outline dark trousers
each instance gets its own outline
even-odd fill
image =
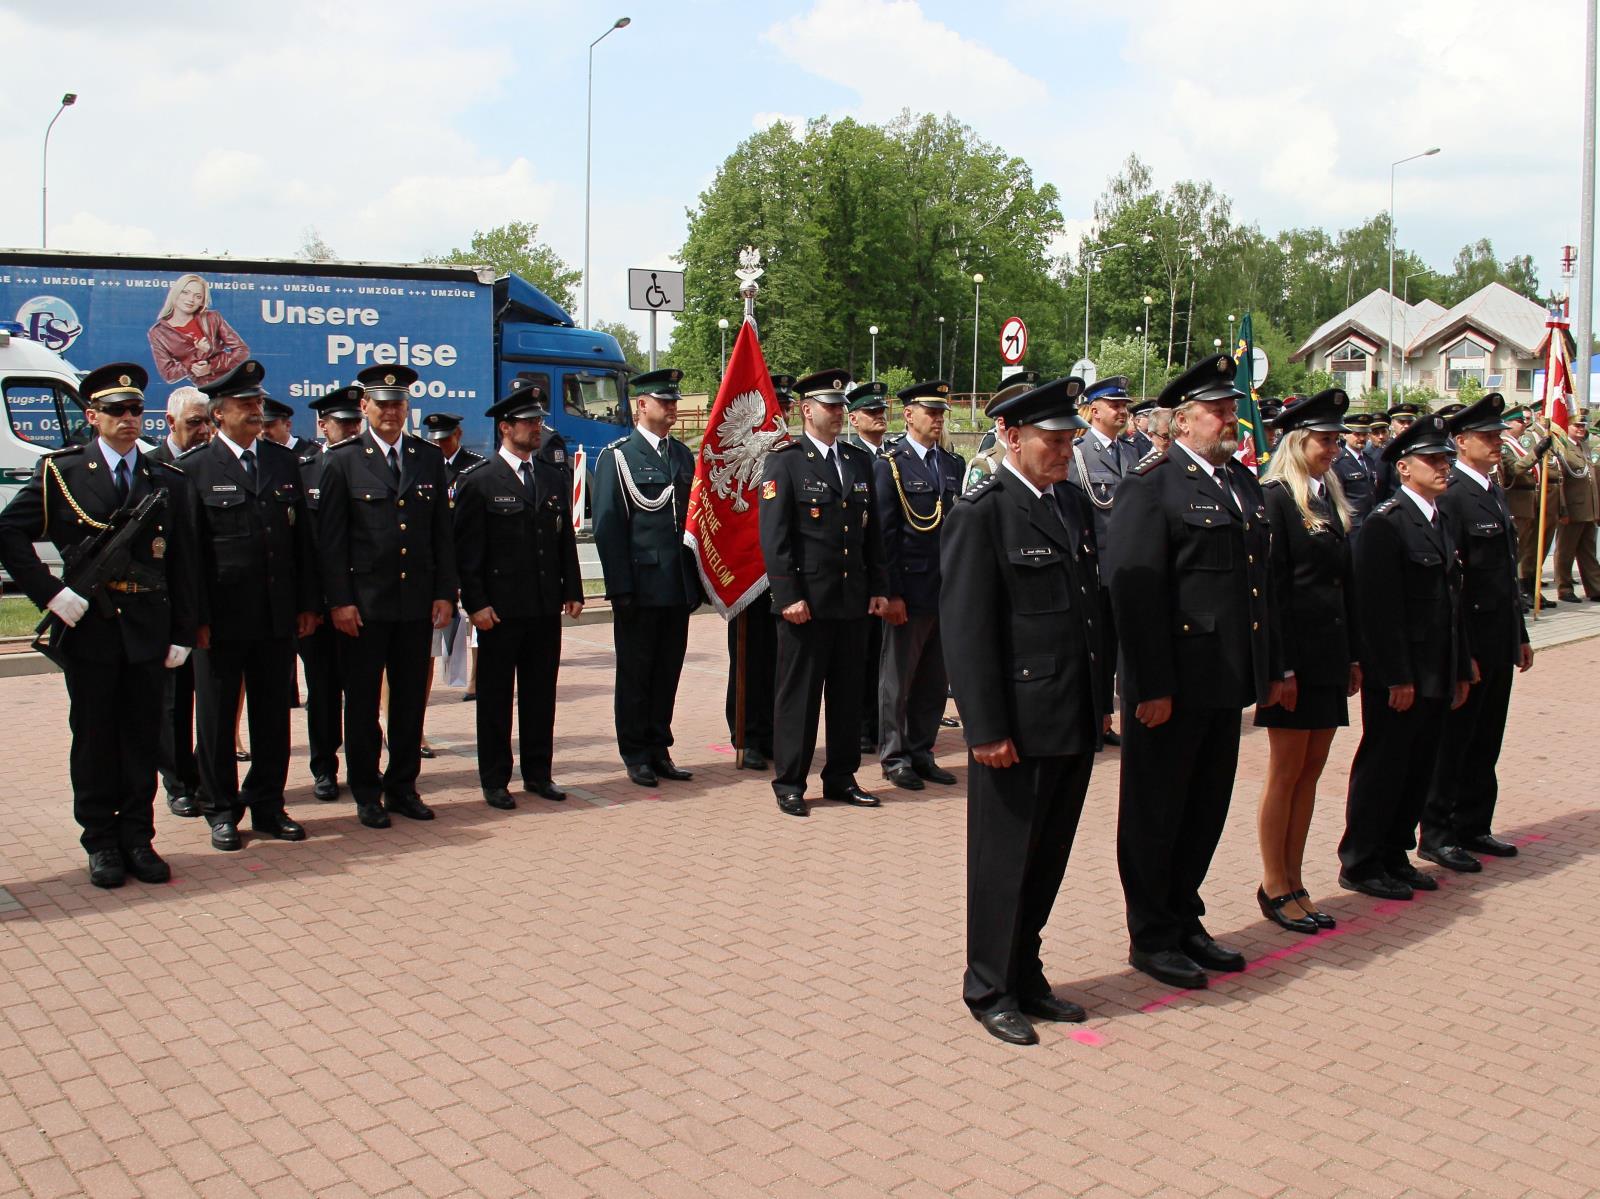
[[[614,709],[619,751],[625,765],[645,765],[667,757],[673,742],[671,726],[676,696],[687,648],[690,606],[643,607],[631,604],[615,609],[613,631],[617,662]],[[484,657],[480,651],[480,690]]]
[[[934,765],[934,746],[948,697],[948,681],[938,614],[911,615],[904,624],[895,626],[874,618],[871,623],[881,626],[882,648],[879,677],[879,734],[880,760],[886,772],[903,766],[926,767]]]
[[[292,638],[265,638],[230,641],[194,651],[196,669],[197,753],[202,781],[201,807],[209,823],[237,822],[247,806],[256,822],[276,820],[284,814],[289,751],[289,671],[294,651]],[[238,777],[235,731],[241,697],[241,682],[248,707],[251,759],[242,787]]]
[[[967,930],[967,967],[963,982],[963,999],[975,1014],[1016,1009],[1051,992],[1040,960],[1041,936],[1062,882],[1084,803],[1093,760],[1090,754],[1023,759],[1011,767],[996,770],[979,764],[969,754]]]
[[[877,618],[872,618],[865,622],[865,643],[860,686],[860,721],[859,744],[875,748],[880,744],[879,698],[880,684],[880,660],[882,652],[885,622]]]
[[[1410,709],[1402,713],[1390,709],[1388,688],[1364,686],[1361,693],[1363,734],[1351,766],[1347,795],[1346,828],[1338,849],[1343,873],[1353,880],[1368,879],[1408,863],[1407,853],[1415,846],[1415,831],[1433,776],[1448,709],[1448,700],[1417,697]]]
[[[1543,563],[1548,556],[1558,528],[1555,499],[1549,496],[1547,503],[1545,533],[1542,543],[1538,545],[1537,559],[1535,552],[1539,524],[1537,502],[1535,498],[1533,517],[1514,519],[1518,538],[1518,571],[1520,583],[1524,591],[1530,594],[1541,581]]]
[[[743,746],[757,751],[770,759],[773,754],[774,683],[777,653],[776,632],[772,615],[770,592],[764,592],[745,608],[740,617],[727,623],[729,670],[725,707],[730,739],[736,735],[736,664],[738,626],[742,618],[746,625],[745,717]]]
[[[816,747],[818,723],[824,693],[827,701],[826,757],[821,776],[825,790],[853,785],[860,762],[862,675],[865,665],[868,625],[881,623],[875,618],[815,619],[797,625],[776,617],[777,657],[774,744],[776,773],[773,784],[776,794],[803,793]]]
[[[180,667],[164,671],[162,720],[158,750],[158,768],[164,789],[169,797],[195,794],[200,784],[199,769],[195,751],[195,686],[194,665],[192,657]]]
[[[1559,595],[1574,595],[1572,571],[1575,560],[1584,592],[1591,599],[1600,598],[1600,561],[1596,552],[1596,523],[1592,521],[1576,521],[1558,527],[1555,543],[1555,581]]]
[[[1470,688],[1462,708],[1447,711],[1438,755],[1421,820],[1421,846],[1431,849],[1462,845],[1465,840],[1490,833],[1499,789],[1496,768],[1500,754],[1516,666],[1511,663],[1480,662],[1481,680]]]
[[[343,700],[338,641],[341,636],[326,619],[310,636],[298,639],[298,652],[305,669],[306,687],[304,705],[310,754],[309,765],[313,778],[337,779],[339,772],[338,752],[343,742],[342,704]]]
[[[139,663],[78,660],[72,655],[69,637],[64,672],[69,699],[69,726],[72,736],[69,764],[74,797],[74,816],[82,831],[79,841],[87,852],[150,846],[154,836],[153,806],[157,775],[157,746],[160,735],[164,668],[160,659]]]
[[[355,638],[338,635],[340,667],[344,685],[347,774],[352,793],[357,803],[377,803],[383,794],[400,795],[415,793],[419,771],[432,633],[431,621],[425,618],[406,621],[366,621]],[[382,679],[388,673],[389,703],[387,715],[388,765],[380,774],[379,765],[383,741],[378,719]]]
[[[1147,952],[1176,948],[1183,935],[1203,930],[1200,919],[1206,911],[1199,893],[1224,827],[1236,771],[1241,721],[1239,709],[1186,709],[1175,705],[1170,720],[1151,730],[1134,716],[1134,704],[1124,702],[1117,849],[1132,947]]]
[[[552,782],[553,732],[561,641],[560,614],[525,618],[504,618],[489,630],[480,630],[476,726],[480,786],[486,789],[508,787],[513,763],[511,740],[514,694],[522,777],[526,785],[544,785]]]

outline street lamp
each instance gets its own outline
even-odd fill
[[[1109,252],[1127,247],[1127,243],[1116,243],[1116,244],[1098,249],[1084,249],[1085,286],[1084,359],[1089,359],[1090,325],[1090,281],[1095,260]]]
[[[1220,338],[1214,338],[1213,340],[1214,350],[1221,352],[1220,351],[1222,347],[1222,342]]]
[[[939,326],[939,346],[938,367],[936,371],[935,378],[944,378],[942,353],[943,353],[945,316],[937,316],[937,322]]]
[[[1236,346],[1235,335],[1234,333],[1235,323],[1237,319],[1236,314],[1230,313],[1228,316],[1230,331],[1230,335],[1228,343],[1230,349]]]
[[[1403,305],[1409,309],[1408,295],[1409,291],[1409,278],[1434,273],[1428,268],[1425,268],[1412,272],[1403,277]],[[1401,382],[1400,393],[1403,401],[1404,371],[1404,362],[1406,355],[1403,347],[1401,357]]]
[[[972,383],[969,399],[969,421],[975,423],[978,354],[979,320],[981,293],[981,287],[984,281],[983,273],[976,273],[972,276],[975,287],[975,298],[973,340]]]
[[[74,105],[78,98],[77,94],[68,92],[63,95],[58,109],[47,126],[43,147],[41,174],[41,248],[47,248],[47,192],[48,152],[50,134],[56,121],[66,108]]]
[[[1141,399],[1148,399],[1148,335],[1150,311],[1154,298],[1148,294],[1142,297],[1146,315],[1143,330],[1143,358],[1141,392]]]
[[[875,382],[877,377],[876,370],[876,338],[879,332],[879,328],[876,324],[869,327],[869,334],[871,338],[871,380]]]
[[[1393,295],[1394,264],[1395,184],[1396,167],[1419,158],[1437,155],[1440,151],[1440,147],[1434,147],[1391,163],[1391,186],[1388,231],[1389,280],[1388,284],[1389,308],[1389,323],[1386,350],[1386,388],[1389,408],[1394,406],[1393,389],[1393,344],[1394,322]]]
[[[730,322],[725,318],[719,318],[718,323],[721,339],[722,374],[726,375],[727,363],[726,334]]]
[[[592,98],[593,48],[613,31],[627,27],[632,22],[630,17],[620,17],[604,32],[590,43],[588,50],[588,92],[586,130],[586,162],[583,290],[584,294],[583,327],[589,328],[591,283],[590,278],[590,234],[592,179]]]

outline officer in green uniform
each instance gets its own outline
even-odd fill
[[[967,469],[963,483],[963,492],[971,489],[975,484],[996,471],[1007,456],[1005,442],[997,435],[1004,418],[996,418],[995,429],[987,434]],[[1026,370],[1016,372],[1002,380],[1001,386],[984,405],[985,416],[992,416],[1001,403],[1023,394],[1037,386],[1040,378],[1038,371]]]

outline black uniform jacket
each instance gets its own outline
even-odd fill
[[[1460,553],[1463,567],[1462,606],[1470,651],[1481,665],[1518,662],[1520,646],[1529,642],[1518,586],[1516,526],[1502,493],[1492,493],[1453,466],[1446,492],[1437,502]]]
[[[384,459],[382,448],[369,431],[329,448],[321,473],[318,527],[325,599],[330,609],[355,603],[363,620],[393,621],[427,619],[434,601],[456,602],[457,583],[447,480],[442,454],[430,441],[403,434],[400,446],[401,476],[397,484]]]
[[[128,579],[123,580],[152,590],[106,593],[113,606],[108,616],[95,601],[75,627],[67,630],[60,644],[69,654],[86,660],[144,662],[164,658],[170,645],[193,646],[196,621],[192,530],[187,522],[186,480],[180,468],[140,453],[130,484],[129,506],[138,504],[156,487],[169,491],[167,507],[134,544]],[[41,459],[33,475],[0,516],[0,562],[18,586],[41,610],[65,585],[39,558],[33,542],[50,541],[69,562],[75,546],[98,532],[89,521],[107,522],[118,509],[114,481],[96,440],[88,446],[65,449]]]
[[[771,450],[765,461],[759,515],[760,541],[776,612],[802,600],[808,602],[813,619],[852,619],[867,616],[870,597],[889,595],[880,531],[874,516],[874,455],[838,440],[833,447],[843,468],[843,484],[835,467],[825,464],[810,439],[804,436]]]
[[[535,494],[530,497],[517,473],[499,455],[464,470],[457,478],[455,506],[455,542],[463,608],[470,614],[490,605],[502,619],[555,615],[566,601],[582,601],[583,591],[565,473],[557,465],[533,459]]]
[[[922,460],[906,438],[899,441],[874,461],[875,506],[887,574],[887,597],[905,599],[909,615],[937,615],[940,590],[940,545],[943,520],[947,519],[961,493],[962,461],[955,455],[933,445]],[[903,505],[908,505],[919,527],[932,521],[936,510],[943,513],[940,526],[928,532],[917,532],[909,522]]]
[[[1461,565],[1447,518],[1430,527],[1414,501],[1401,493],[1375,507],[1357,540],[1355,557],[1360,629],[1360,658],[1366,684],[1376,687],[1414,685],[1422,698],[1451,698],[1456,680],[1471,677],[1465,629],[1460,617]]]
[[[693,556],[683,542],[689,492],[693,482],[695,466],[694,453],[677,440],[666,441],[668,456],[665,460],[637,428],[629,436],[609,444],[597,457],[592,503],[594,542],[602,565],[608,598],[629,600],[643,607],[697,606],[702,593]],[[626,492],[618,462],[619,454],[642,498],[653,500],[670,484],[674,493],[670,501],[653,512],[638,507]]]
[[[1311,500],[1323,527],[1309,528],[1288,487],[1278,480],[1269,480],[1263,487],[1272,539],[1270,557],[1274,603],[1273,618],[1278,624],[1285,669],[1293,671],[1299,684],[1346,687],[1351,663],[1357,661],[1358,631],[1353,558],[1349,537],[1325,498]]]
[[[1122,695],[1129,705],[1171,696],[1176,706],[1200,709],[1234,708],[1266,700],[1271,682],[1282,677],[1281,653],[1270,616],[1269,529],[1262,490],[1251,472],[1233,459],[1223,467],[1242,509],[1232,504],[1185,450],[1176,444],[1165,454],[1144,460],[1119,487],[1109,534],[1115,549],[1108,567],[1121,651]]]
[[[1084,489],[1093,502],[1096,538],[1103,554],[1109,546],[1109,524],[1112,504],[1117,490],[1124,478],[1134,470],[1141,458],[1132,444],[1120,437],[1114,438],[1108,446],[1102,446],[1094,431],[1085,431],[1078,440],[1068,468],[1068,480]],[[1079,472],[1078,455],[1082,455],[1084,470]]]
[[[1099,584],[1092,512],[1082,490],[1069,483],[1055,488],[1060,518],[1010,470],[1002,468],[980,481],[960,499],[948,517],[943,542],[942,620],[950,626],[982,630],[985,646],[980,652],[952,654],[946,660],[968,747],[1011,739],[1022,758],[1090,753],[1099,747],[1103,701]]]
[[[484,456],[463,447],[458,450],[455,456],[445,462],[447,478],[452,490],[463,472],[485,461]]]
[[[1352,533],[1359,530],[1376,502],[1376,481],[1367,457],[1350,449],[1348,445],[1341,445],[1339,453],[1335,458],[1331,468],[1338,478],[1352,513]]]

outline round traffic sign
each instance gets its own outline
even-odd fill
[[[1006,319],[1001,326],[999,339],[1001,359],[1007,364],[1014,365],[1021,362],[1026,352],[1028,337],[1027,327],[1020,317],[1013,316]]]
[[[1071,366],[1071,374],[1082,379],[1086,387],[1094,384],[1098,378],[1098,373],[1096,365],[1091,359],[1081,358]]]

